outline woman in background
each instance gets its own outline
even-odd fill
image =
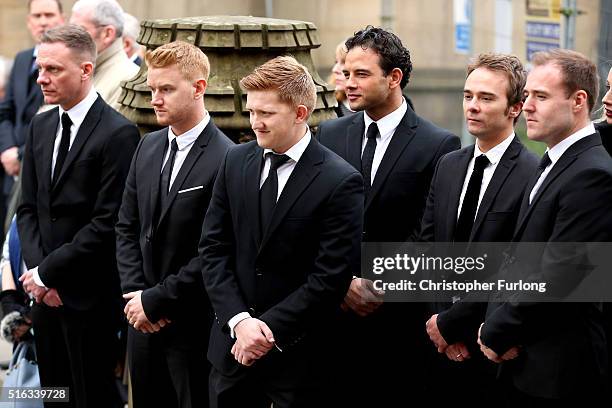
[[[608,74],[606,85],[606,92],[602,100],[603,106],[603,116],[602,120],[594,125],[601,135],[603,145],[611,156],[612,154],[612,90],[609,88],[612,83],[612,67]]]
[[[332,72],[329,83],[335,85],[335,95],[337,102],[336,113],[338,117],[346,116],[355,112],[350,109],[345,91],[346,83],[346,79],[343,72],[344,65],[347,54],[347,51],[344,40],[337,45],[335,52],[335,63],[332,68]]]

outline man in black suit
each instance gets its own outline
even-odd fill
[[[612,198],[612,164],[589,118],[597,96],[598,80],[595,65],[579,53],[567,50],[554,50],[535,54],[532,60],[534,67],[526,80],[524,109],[527,121],[527,134],[530,139],[545,142],[548,148],[536,173],[527,185],[513,240],[513,248],[499,272],[503,276],[533,278],[545,282],[552,288],[563,288],[563,283],[581,274],[579,267],[584,261],[564,252],[559,243],[592,242],[610,242],[612,238],[612,216],[609,209]],[[479,343],[484,354],[492,361],[501,363],[500,375],[506,392],[509,406],[548,407],[585,405],[589,406],[601,403],[601,389],[607,358],[600,303],[566,303],[516,302],[489,303],[486,318],[479,332]],[[504,361],[503,355],[516,346],[519,356],[511,361]],[[555,300],[564,293],[558,289],[552,294]],[[532,242],[549,243],[542,248],[533,246]],[[569,271],[567,265],[574,265]]]
[[[139,134],[134,125],[107,105],[93,89],[92,78],[96,54],[95,45],[89,34],[80,27],[69,25],[49,30],[42,36],[37,58],[39,69],[38,81],[47,103],[60,106],[34,117],[27,136],[22,177],[23,195],[17,218],[23,257],[28,270],[22,277],[24,289],[36,299],[32,314],[42,386],[70,387],[70,407],[115,407],[117,394],[114,382],[114,370],[117,359],[117,330],[120,317],[120,289],[115,257],[114,227],[131,158],[138,142]]]
[[[203,103],[210,67],[207,56],[198,48],[185,42],[172,42],[147,53],[147,83],[152,93],[152,103],[159,124],[169,127],[144,136],[134,156],[128,177],[117,224],[117,259],[124,297],[129,300],[124,310],[131,327],[128,328],[128,351],[134,407],[203,407],[208,405],[206,382],[210,366],[205,357],[212,318],[209,302],[204,293],[198,248],[204,218],[220,163],[233,143],[215,126]]]
[[[412,66],[409,52],[395,35],[379,28],[368,27],[347,40],[348,53],[345,61],[346,91],[351,109],[364,112],[322,123],[317,134],[320,141],[363,173],[365,192],[363,242],[400,242],[417,239],[429,186],[436,164],[441,156],[460,147],[459,139],[449,132],[416,115],[402,96],[402,90],[408,82]],[[368,383],[375,391],[371,393],[379,405],[382,398],[391,398],[396,386],[405,382],[411,383],[411,390],[422,390],[422,357],[429,346],[422,329],[423,320],[427,318],[423,304],[387,304],[377,310],[381,303],[381,295],[374,290],[370,281],[356,277],[352,282],[345,299],[346,305],[361,317],[356,323],[356,331],[349,342],[357,347],[351,354],[357,365],[363,368],[364,376],[373,377]],[[401,378],[391,374],[396,366],[404,364],[417,367]],[[359,357],[359,350],[364,343],[377,354],[376,358]],[[375,402],[364,402],[363,393],[359,393],[358,400],[366,405]],[[361,275],[357,264],[352,271],[354,275]],[[397,349],[411,349],[410,353],[397,353]],[[372,297],[378,301],[368,301]]]
[[[476,139],[476,144],[445,155],[439,162],[432,181],[422,224],[420,240],[426,242],[509,242],[513,234],[527,181],[536,170],[538,158],[524,147],[514,133],[514,126],[521,112],[526,73],[519,59],[514,56],[499,54],[480,54],[468,68],[464,89],[463,108],[468,130]],[[427,332],[440,353],[447,354],[443,359],[434,355],[430,369],[432,376],[431,385],[446,392],[431,395],[438,405],[449,403],[476,406],[489,406],[497,397],[494,393],[495,370],[479,351],[475,334],[485,315],[486,303],[461,301],[456,297],[439,304],[432,304],[434,314],[427,322]],[[480,274],[479,280],[486,279]],[[456,361],[464,363],[457,366]]]
[[[0,206],[4,206],[5,200],[10,193],[14,178],[19,176],[28,126],[30,122],[43,103],[43,95],[36,81],[38,72],[35,63],[38,46],[20,52],[16,55],[14,63],[6,89],[6,97],[0,104],[0,159],[6,175],[3,188],[1,192],[5,197],[1,199]],[[27,25],[31,35],[37,44],[40,40],[40,36],[48,29],[56,27],[64,23],[61,0],[28,0],[28,10]],[[4,209],[0,213],[1,220],[4,216]]]
[[[240,82],[247,93],[246,105],[257,140],[230,150],[219,172],[204,225],[200,247],[205,285],[215,313],[208,353],[213,366],[210,378],[211,407],[268,407],[272,401],[276,407],[323,406],[328,395],[324,389],[331,386],[327,368],[332,362],[324,359],[323,352],[329,348],[327,327],[349,286],[352,265],[358,262],[360,237],[362,225],[363,181],[360,173],[312,138],[306,122],[315,107],[316,91],[314,83],[306,68],[291,57],[277,57],[257,68]]]

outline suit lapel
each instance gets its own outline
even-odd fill
[[[502,156],[488,185],[478,209],[478,210],[472,231],[470,237],[470,241],[472,241],[494,201],[499,191],[510,173],[516,164],[516,160],[521,150],[522,146],[516,137],[515,137]]]
[[[149,205],[150,207],[150,213],[154,220],[160,218],[157,214],[161,214],[161,208],[157,208],[159,205],[159,191],[162,166],[168,142],[168,127],[157,138],[153,152],[153,161],[152,159],[150,178],[151,184]]]
[[[312,138],[308,146],[296,165],[283,189],[273,213],[271,221],[265,230],[263,239],[259,248],[260,252],[293,205],[303,192],[317,176],[320,172],[318,165],[323,162],[323,155],[316,140]]]
[[[406,148],[414,138],[415,132],[414,128],[417,126],[418,118],[408,106],[406,113],[397,127],[387,148],[374,178],[372,186],[367,198],[365,206],[365,211],[367,211],[373,199],[378,193],[388,177],[396,162]]]
[[[43,126],[44,129],[54,129],[54,131],[48,139],[44,138],[40,141],[43,145],[42,170],[45,191],[51,191],[51,169],[53,164],[52,162],[55,139],[57,135],[59,124],[59,115],[58,108],[54,108],[51,112],[47,121]]]
[[[247,211],[249,223],[255,227],[252,229],[253,239],[259,245],[261,237],[260,213],[259,188],[262,169],[263,155],[263,149],[259,147],[256,143],[253,143],[253,147],[250,153],[247,157],[243,171],[242,176],[245,200],[245,204]]]
[[[90,109],[80,127],[67,155],[63,166],[56,182],[53,188],[55,191],[61,185],[66,173],[80,152],[85,143],[100,121],[102,111],[104,107],[104,103],[99,94],[96,100]]]
[[[159,223],[161,223],[169,208],[177,196],[178,192],[183,185],[184,181],[191,171],[193,167],[203,153],[206,145],[207,145],[214,131],[212,127],[212,122],[209,123],[194,143],[180,169],[171,187],[168,198],[165,202],[164,206],[161,210],[161,214],[159,218]]]
[[[363,138],[365,130],[365,125],[363,117],[363,113],[353,115],[354,119],[348,127],[346,131],[347,153],[347,161],[356,169],[361,173],[361,157]]]
[[[529,218],[531,213],[546,190],[555,179],[564,172],[566,168],[572,164],[576,160],[577,156],[587,149],[597,145],[601,145],[601,139],[599,135],[595,133],[577,141],[566,150],[553,167],[542,183],[533,199],[531,204],[528,202],[531,189],[525,191],[523,204],[515,232],[515,237],[519,235],[524,227],[526,222]]]
[[[448,192],[446,226],[447,237],[449,241],[453,240],[455,230],[458,217],[458,206],[469,163],[473,156],[474,146],[472,146],[463,150],[463,151],[461,156],[457,158],[457,162],[456,167],[452,166],[457,170],[450,177],[450,188]]]
[[[529,198],[532,188],[526,191],[525,190],[524,204],[521,209],[522,209],[516,230],[517,232],[522,229],[526,220],[527,220],[542,195],[548,187],[577,157],[574,155],[568,155],[564,154],[555,164],[539,188],[530,205],[529,202]]]

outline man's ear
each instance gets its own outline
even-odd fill
[[[393,88],[398,87],[400,86],[403,76],[403,75],[402,71],[398,68],[393,68],[389,74],[387,76],[389,79],[389,87],[393,89]]]
[[[510,117],[514,118],[518,117],[521,113],[522,112],[523,102],[521,101],[509,107],[509,113],[508,113]]]
[[[573,108],[574,112],[578,112],[582,109],[587,108],[588,102],[588,96],[585,90],[580,89],[575,92],[573,96],[573,102],[574,104]]]
[[[103,42],[108,46],[114,42],[117,37],[115,27],[111,25],[107,25],[102,28],[102,34]]]
[[[82,72],[81,76],[82,80],[84,80],[93,76],[94,66],[94,64],[90,61],[86,61],[81,63],[81,72]]]
[[[193,85],[195,89],[194,98],[198,99],[204,96],[207,86],[207,81],[202,78],[198,78],[193,84]]]
[[[308,108],[304,105],[298,105],[296,109],[296,123],[303,123],[307,122],[309,115]]]

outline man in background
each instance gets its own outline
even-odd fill
[[[122,37],[124,28],[124,13],[120,5],[114,0],[78,0],[73,7],[70,23],[83,26],[93,38],[97,48],[98,55],[94,75],[94,86],[96,90],[109,105],[116,109],[120,106],[118,102],[121,92],[120,82],[134,78],[140,68],[130,60],[123,49]]]
[[[41,35],[47,30],[64,24],[63,8],[60,0],[28,0],[28,6],[27,27],[36,46],[22,51],[16,55],[6,88],[5,98],[0,103],[0,161],[4,170],[3,185],[0,196],[0,219],[2,225],[15,178],[19,177],[27,130],[31,120],[43,104],[43,95],[36,81],[38,76],[38,68],[35,62]]]
[[[141,67],[144,49],[137,41],[140,31],[140,23],[137,18],[130,14],[124,12],[125,25],[124,23],[123,42],[124,50],[131,61]]]

